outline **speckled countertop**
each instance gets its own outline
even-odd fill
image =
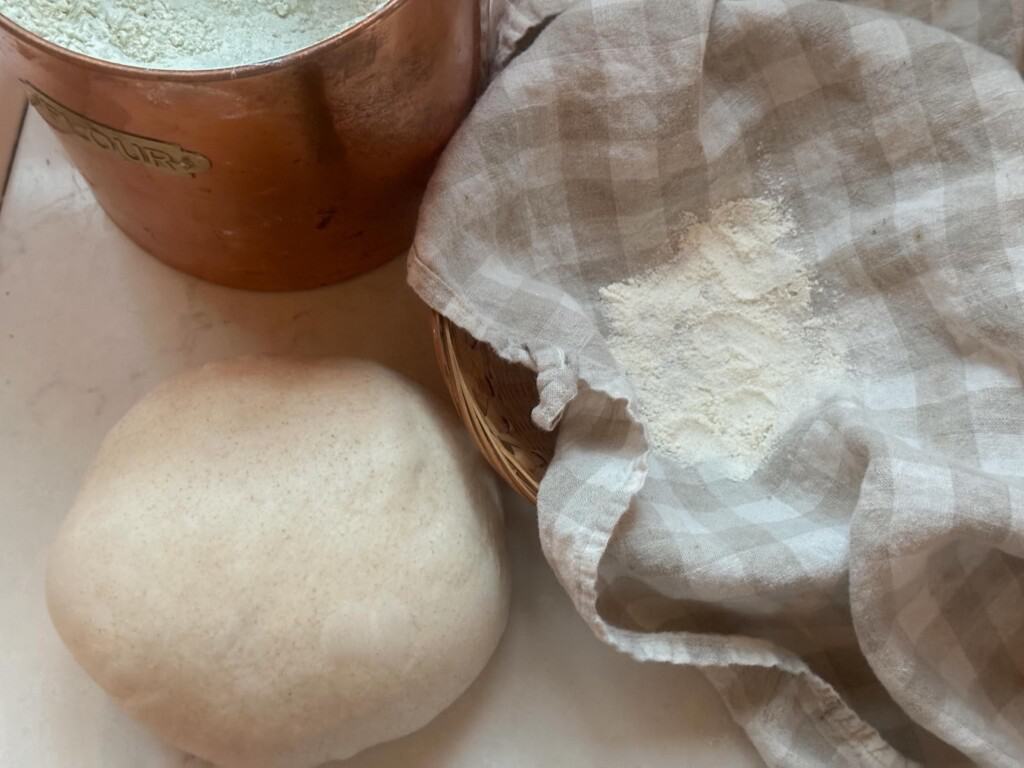
[[[201,763],[165,748],[120,713],[70,659],[48,621],[42,587],[46,549],[102,436],[135,400],[164,377],[207,361],[241,353],[346,354],[373,358],[402,371],[443,396],[432,356],[426,312],[404,285],[404,265],[399,261],[342,286],[305,294],[259,295],[213,287],[169,270],[135,248],[108,221],[42,121],[31,113],[26,121],[0,215],[0,627],[0,765],[21,768],[161,768]],[[350,768],[509,768],[514,766],[576,768],[746,767],[761,763],[700,674],[688,670],[632,663],[593,638],[554,579],[540,552],[532,508],[507,494],[515,591],[508,632],[488,668],[466,695],[428,727],[409,737],[371,750],[344,764]],[[0,171],[13,133],[20,110],[9,84],[0,83]]]

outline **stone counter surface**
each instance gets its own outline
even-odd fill
[[[42,592],[47,548],[103,435],[134,401],[165,377],[205,362],[239,354],[351,355],[377,359],[445,396],[433,359],[427,312],[405,286],[401,260],[344,285],[305,294],[260,295],[219,288],[171,271],[135,248],[110,223],[41,120],[31,113],[25,123],[0,217],[0,627],[0,765],[15,768],[196,768],[204,763],[167,748],[122,714],[73,662],[49,622]],[[507,493],[515,595],[508,631],[489,666],[463,698],[421,732],[366,752],[343,764],[348,768],[677,768],[743,768],[762,764],[709,686],[696,671],[635,663],[599,643],[575,613],[539,551],[534,509]],[[16,108],[15,89],[0,87],[0,116]]]

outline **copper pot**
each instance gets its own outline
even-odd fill
[[[312,47],[266,63],[219,70],[175,71],[148,70],[96,60],[49,43],[0,16],[0,56],[25,86],[32,104],[55,131],[108,214],[126,234],[148,252],[175,268],[217,283],[256,290],[291,290],[325,285],[364,272],[403,252],[411,242],[420,198],[437,157],[473,102],[479,77],[480,0],[392,0],[368,18]]]

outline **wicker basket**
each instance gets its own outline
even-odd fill
[[[433,318],[435,349],[441,370],[459,414],[487,461],[509,485],[531,502],[535,502],[540,481],[554,454],[555,434],[542,431],[531,422],[531,413],[538,400],[535,374],[526,368],[503,361],[491,347],[476,340],[441,315],[435,314]]]

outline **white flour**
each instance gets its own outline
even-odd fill
[[[776,201],[751,199],[727,203],[712,212],[708,221],[693,223],[685,229],[672,260],[648,274],[601,289],[602,306],[612,331],[610,341],[614,356],[630,376],[638,393],[638,410],[655,448],[685,465],[714,460],[725,475],[737,480],[749,477],[798,415],[846,377],[844,357],[828,324],[813,315],[811,301],[813,281],[799,254],[783,244],[794,225]]]
[[[79,53],[118,63],[158,69],[206,69],[251,64],[288,54],[331,36],[385,4],[388,0],[0,0],[0,13],[40,36]]]

